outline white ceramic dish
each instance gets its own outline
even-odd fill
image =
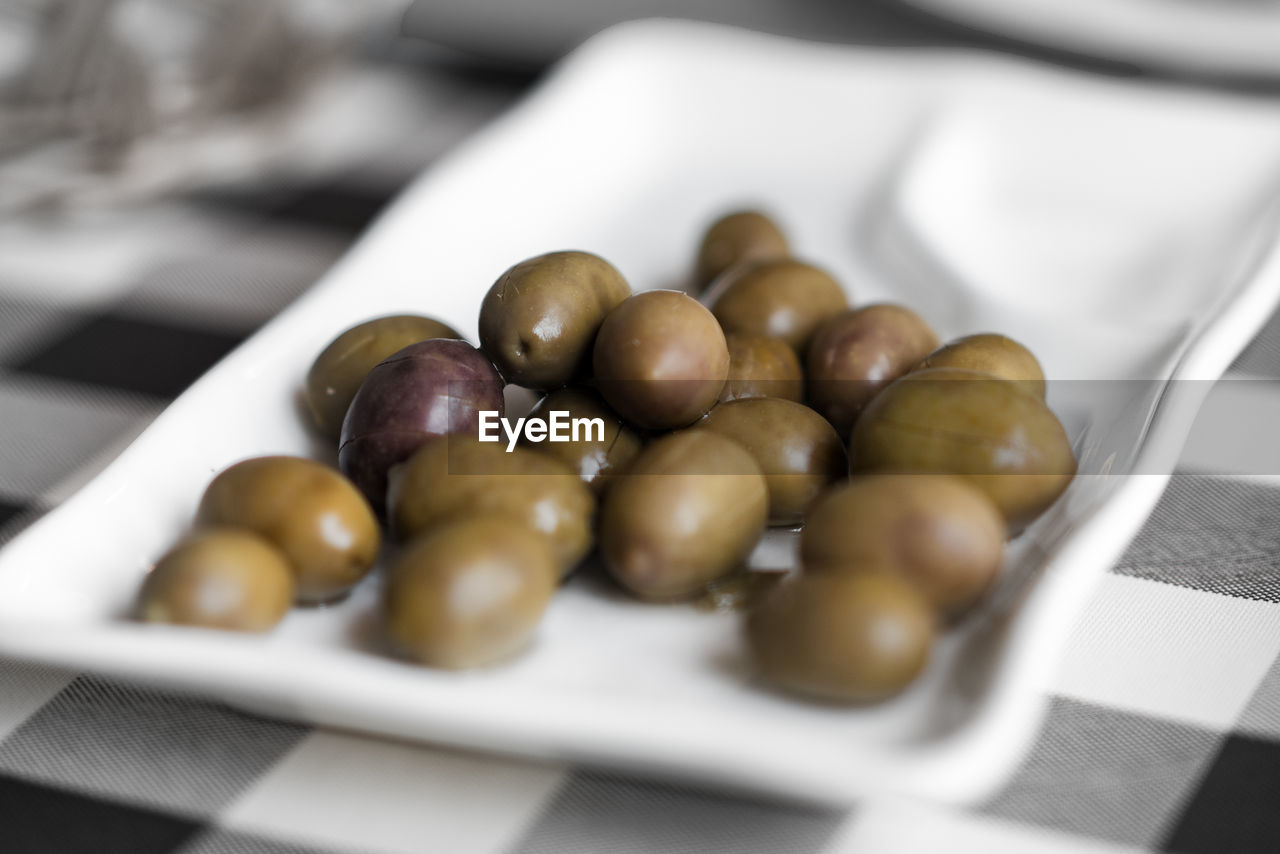
[[[1156,502],[1207,383],[1170,380],[1217,378],[1280,297],[1280,261],[1266,203],[1280,164],[1280,118],[1248,105],[1154,92],[959,54],[903,54],[820,47],[701,25],[649,21],[612,30],[581,49],[525,102],[413,185],[350,254],[313,290],[193,386],[99,477],[0,553],[0,653],[187,688],[255,709],[319,723],[423,740],[637,769],[810,800],[841,802],[875,789],[961,801],[980,797],[1002,781],[1036,731],[1043,683],[1092,584],[1114,561]],[[994,327],[1027,341],[1057,379],[1050,399],[1069,426],[1083,471],[1065,498],[1011,548],[1009,569],[984,614],[947,639],[921,682],[895,702],[868,709],[819,709],[754,688],[737,657],[735,617],[633,603],[579,580],[553,602],[536,647],[510,667],[455,675],[421,669],[377,655],[368,636],[375,578],[339,607],[296,611],[267,639],[137,625],[121,619],[147,567],[181,534],[210,475],[236,459],[256,454],[317,452],[296,408],[296,393],[311,358],[335,332],[366,317],[402,309],[432,312],[471,333],[483,289],[511,262],[552,248],[587,247],[612,259],[637,287],[669,285],[684,276],[701,226],[717,211],[746,201],[766,204],[787,224],[800,251],[832,267],[862,301],[895,297],[916,306],[945,336]],[[767,542],[760,560],[790,560],[786,537]],[[1108,379],[1155,378],[1136,387]]]
[[[906,0],[922,9],[1000,34],[1082,53],[1166,70],[1265,78],[1280,77],[1280,6],[1269,2],[1206,0]]]

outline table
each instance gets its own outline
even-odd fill
[[[1033,749],[999,795],[967,812],[900,800],[872,800],[841,812],[756,801],[618,775],[389,742],[249,716],[212,702],[18,662],[0,661],[0,852],[229,854],[303,852],[591,854],[595,852],[981,852],[1280,851],[1280,541],[1280,480],[1248,472],[1280,473],[1270,428],[1280,410],[1280,322],[1274,318],[1210,398],[1167,495],[1127,554],[1102,583],[1078,626],[1067,657],[1054,667],[1048,717]],[[416,62],[352,69],[410,116],[371,156],[300,186],[195,194],[118,211],[0,221],[0,488],[0,540],[7,540],[90,478],[194,378],[317,279],[406,178],[519,94],[527,79],[422,67]]]

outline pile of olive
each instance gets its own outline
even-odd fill
[[[781,229],[760,212],[738,212],[714,222],[701,240],[691,290],[634,292],[611,264],[587,252],[554,252],[517,263],[495,282],[480,304],[478,349],[438,320],[408,315],[372,319],[340,334],[315,360],[304,389],[318,430],[336,441],[340,474],[306,459],[266,458],[240,462],[215,478],[200,505],[197,533],[160,561],[143,586],[139,613],[146,620],[248,630],[267,630],[294,601],[315,604],[342,596],[369,571],[379,550],[381,516],[398,546],[386,569],[379,610],[383,635],[397,653],[429,665],[454,668],[488,665],[526,648],[558,584],[593,552],[619,587],[654,603],[696,600],[740,574],[767,526],[799,527],[800,569],[776,584],[753,586],[745,617],[746,648],[761,679],[776,688],[826,700],[864,703],[900,692],[925,667],[938,627],[962,618],[982,598],[999,572],[1006,543],[1061,495],[1075,471],[1067,435],[1044,401],[1044,378],[1035,357],[1011,339],[989,333],[941,343],[922,317],[900,304],[849,305],[846,292],[828,272],[792,256]],[[513,431],[503,417],[507,383],[543,393],[528,418],[596,419],[601,427],[556,443],[534,430]],[[508,432],[486,435],[496,415]]]

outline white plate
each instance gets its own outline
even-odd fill
[[[1280,5],[1264,0],[906,0],[922,9],[1000,34],[1091,55],[1131,62],[1148,67],[1204,73],[1274,78],[1280,75]]]
[[[1207,382],[1168,383],[1168,379],[1216,379],[1280,296],[1280,264],[1265,204],[1280,166],[1280,118],[1245,104],[1152,92],[960,54],[921,55],[820,47],[701,25],[650,22],[613,29],[576,53],[530,98],[416,183],[325,280],[181,396],[106,472],[0,553],[0,653],[199,690],[244,706],[314,722],[424,740],[638,769],[811,800],[842,802],[874,789],[960,800],[981,797],[1007,775],[1036,730],[1044,683],[1090,587],[1116,558],[1156,502]],[[417,668],[374,654],[368,636],[375,578],[339,607],[296,611],[267,639],[137,625],[120,618],[150,563],[181,534],[210,475],[236,459],[256,454],[316,452],[297,410],[296,393],[311,358],[335,332],[365,317],[398,310],[425,310],[473,333],[480,294],[512,262],[552,248],[579,247],[603,253],[640,288],[673,284],[687,271],[700,227],[716,212],[746,201],[766,203],[787,225],[801,253],[830,266],[861,301],[895,297],[916,306],[945,336],[991,328],[1022,338],[1040,355],[1051,377],[1085,381],[1055,385],[1050,398],[1070,428],[1083,473],[1063,500],[1014,545],[1000,592],[983,615],[947,638],[923,679],[904,697],[876,708],[845,710],[815,707],[759,691],[742,671],[733,616],[638,604],[578,580],[556,597],[534,650],[508,667],[457,675]],[[1156,377],[1136,386],[1107,380]]]

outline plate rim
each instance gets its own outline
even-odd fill
[[[1171,72],[1191,72],[1210,76],[1275,79],[1280,74],[1280,9],[1216,8],[1207,0],[1124,0],[1118,8],[1112,0],[903,0],[907,5],[931,16],[1017,40],[1107,60],[1131,63]]]

